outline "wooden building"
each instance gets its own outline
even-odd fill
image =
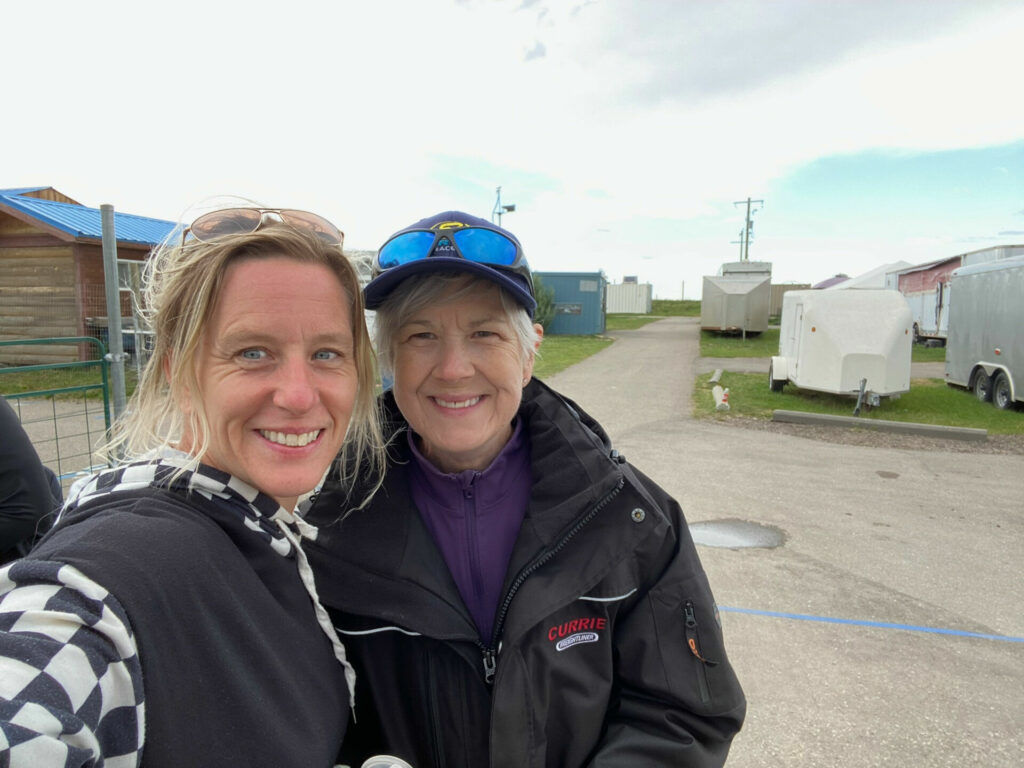
[[[0,189],[0,340],[33,339],[56,337],[95,336],[99,326],[97,320],[107,315],[105,298],[101,214],[99,209],[85,207],[52,188]],[[144,261],[149,253],[175,226],[173,222],[119,213],[114,213],[118,260]],[[81,359],[88,347],[77,345],[0,346],[0,366],[68,362]],[[122,296],[122,317],[132,315],[127,296]]]

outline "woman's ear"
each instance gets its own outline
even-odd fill
[[[535,361],[535,357],[543,339],[543,327],[539,324],[533,324],[538,337],[534,344],[534,348],[532,352],[524,362],[523,371],[523,378],[522,385],[525,387],[529,382],[532,376]]]

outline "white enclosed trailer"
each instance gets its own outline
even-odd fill
[[[1024,402],[1024,255],[998,261],[961,267],[952,273],[951,284],[956,292],[956,300],[951,306],[946,356],[946,384],[970,388],[981,401],[991,400],[1000,409],[1010,408],[1015,401]]]
[[[856,413],[864,401],[877,406],[881,397],[898,395],[910,390],[911,336],[911,312],[900,292],[883,289],[853,289],[844,291],[791,291],[784,294],[781,321],[779,355],[772,358],[769,371],[769,383],[772,391],[780,391],[788,381],[798,388],[858,397]]]

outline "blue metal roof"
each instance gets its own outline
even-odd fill
[[[78,238],[102,238],[101,210],[97,209],[11,194],[12,190],[1,190],[0,195],[0,207],[8,207],[30,216],[42,223]],[[162,241],[176,226],[174,222],[115,212],[114,223],[117,241],[155,245]]]
[[[47,187],[26,187],[22,188],[0,189],[0,196],[16,195],[20,195],[32,192],[44,191]]]

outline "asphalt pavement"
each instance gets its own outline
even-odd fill
[[[748,695],[748,721],[733,745],[729,767],[803,766],[855,768],[881,766],[1017,767],[1024,764],[1024,466],[1021,456],[954,453],[833,444],[770,431],[744,429],[691,418],[691,396],[695,374],[714,362],[699,359],[697,318],[669,318],[632,331],[613,332],[618,341],[598,354],[546,380],[602,422],[619,451],[679,500],[690,523],[754,523],[782,533],[782,545],[770,548],[727,548],[697,545],[720,607],[729,656]]]

